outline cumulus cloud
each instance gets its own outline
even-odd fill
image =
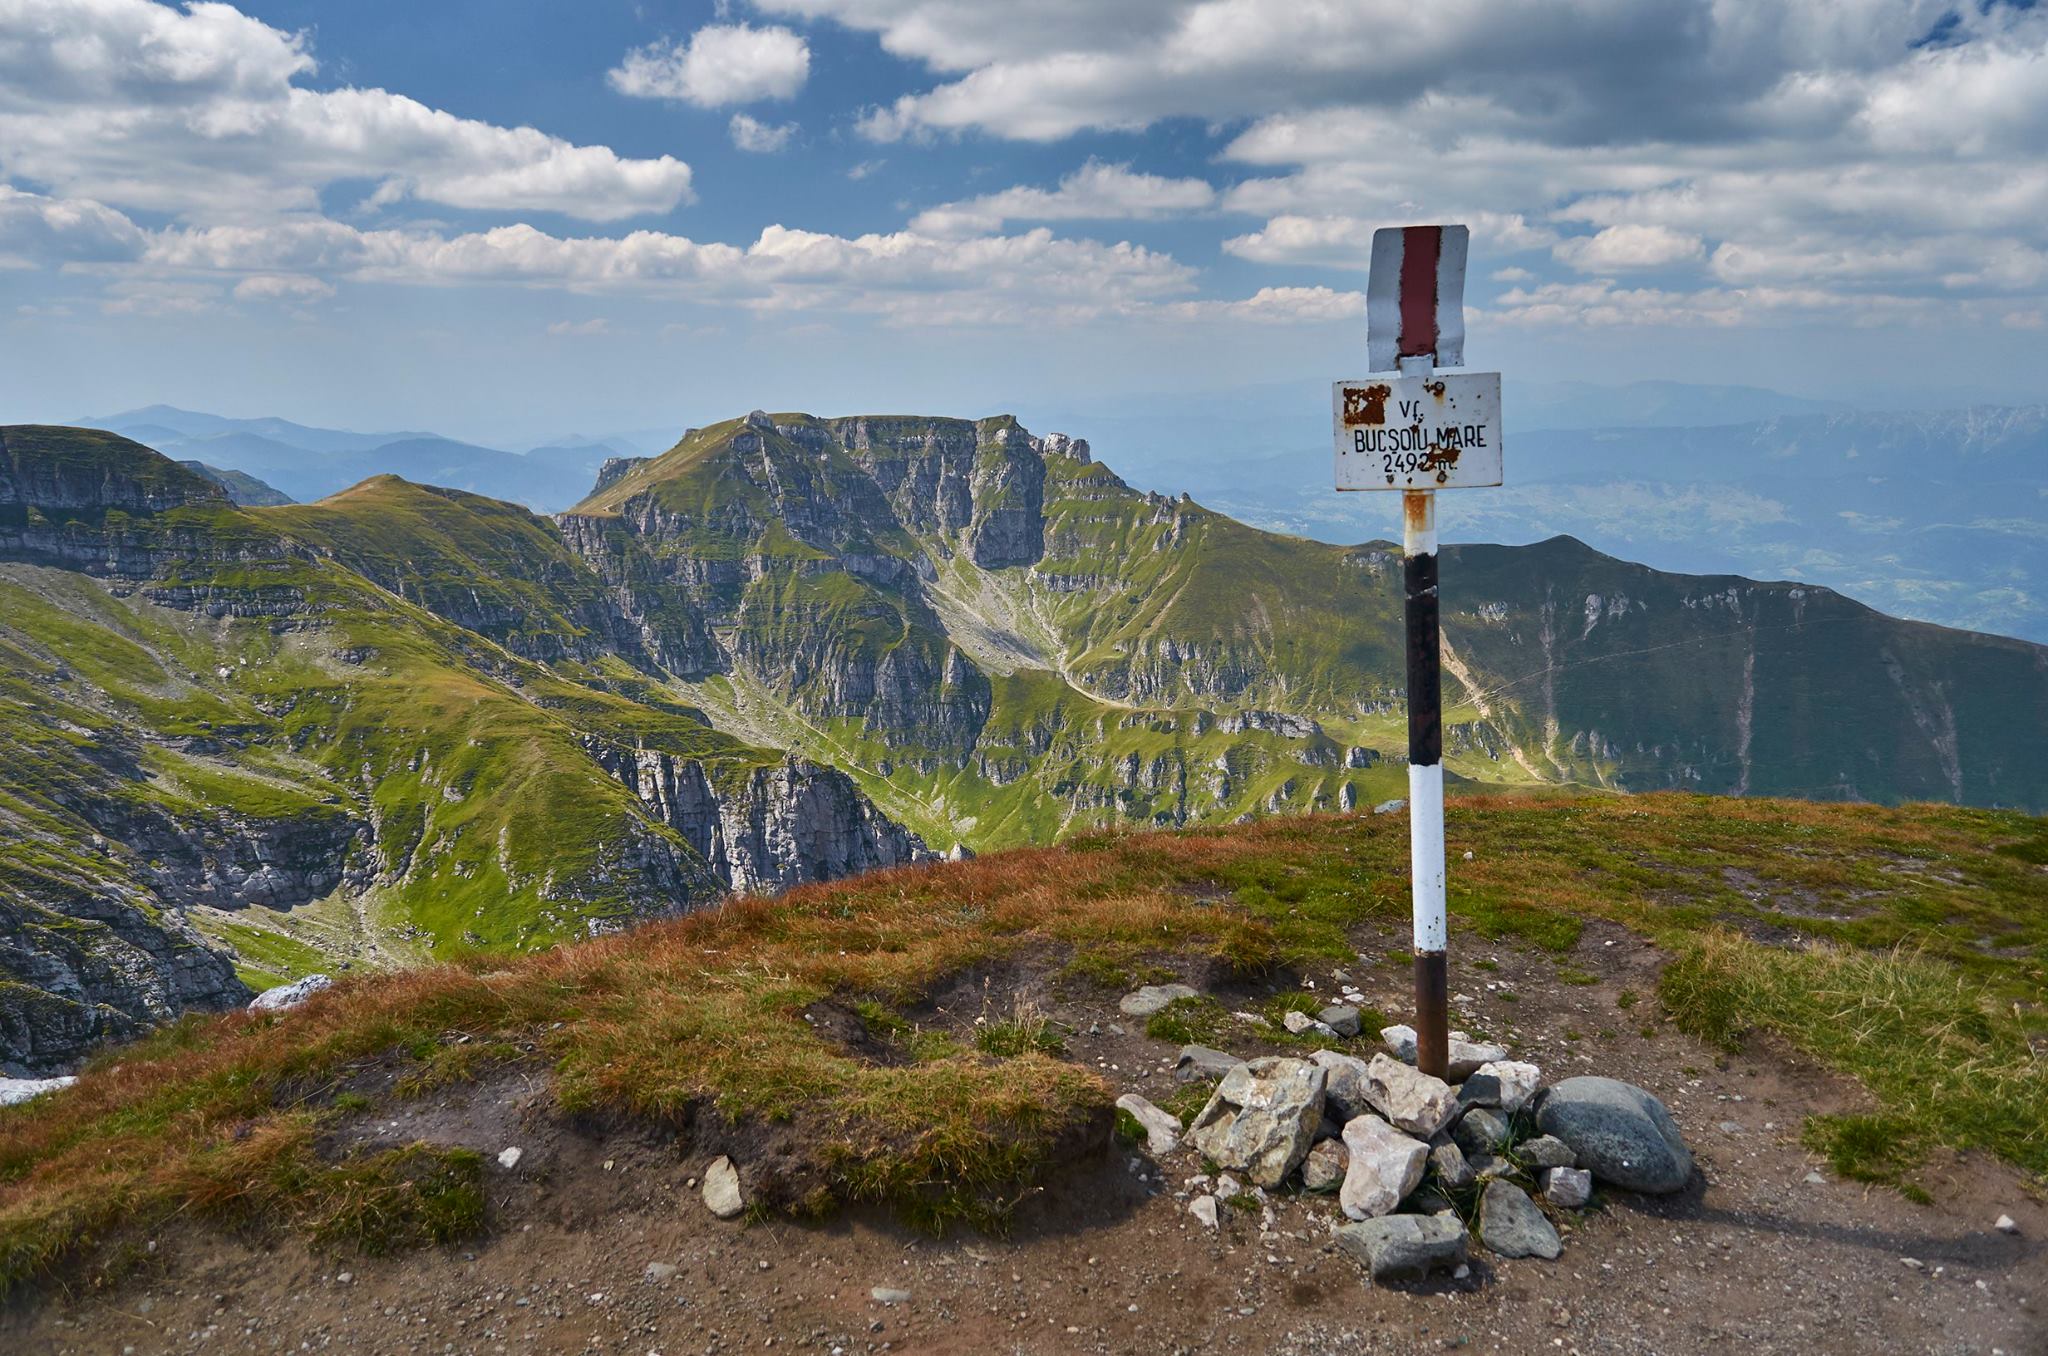
[[[644,230],[617,237],[562,237],[522,224],[460,234],[413,228],[364,229],[330,220],[307,219],[265,224],[168,229],[151,238],[143,263],[157,271],[191,277],[261,273],[448,286],[484,283],[527,285],[596,293],[620,290],[764,310],[872,313],[907,323],[1004,322],[1134,311],[1193,292],[1195,272],[1168,255],[1139,246],[1060,238],[1044,227],[1019,234],[958,239],[903,232],[842,236],[773,225],[745,247]]]
[[[304,303],[322,300],[334,295],[336,289],[332,285],[317,278],[294,274],[256,274],[242,279],[232,290],[237,300],[258,300],[287,301]]]
[[[1679,296],[1702,290],[1816,283],[1842,312],[1867,315],[1914,298],[2048,287],[2039,264],[2048,244],[2048,11],[2024,5],[1953,6],[1945,0],[1797,0],[1775,5],[1730,5],[1714,0],[1452,0],[1420,8],[1390,0],[1135,0],[1111,7],[1071,0],[757,0],[757,8],[873,32],[887,50],[928,69],[928,85],[869,113],[860,126],[874,140],[969,134],[1036,142],[1191,117],[1233,131],[1222,160],[1251,169],[1212,208],[1264,221],[1224,242],[1227,254],[1261,265],[1362,269],[1374,226],[1416,220],[1465,220],[1479,250],[1581,275],[1654,277]],[[977,199],[918,219],[937,230],[957,208],[965,229],[981,229]],[[1637,297],[1599,306],[1645,312]]]
[[[957,235],[998,230],[1010,221],[1157,219],[1210,209],[1217,199],[1217,191],[1203,179],[1171,178],[1133,172],[1130,167],[1090,160],[1080,169],[1064,177],[1054,190],[1020,186],[927,210],[913,219],[911,229],[931,234]]]
[[[553,211],[600,222],[671,209],[690,196],[691,168],[675,158],[627,159],[602,145],[578,145],[531,128],[509,128],[456,116],[382,89],[309,90],[293,82],[317,69],[307,41],[219,3],[196,3],[183,10],[145,0],[0,0],[0,172],[45,186],[65,197],[205,219],[317,210],[322,189],[344,180],[375,182],[374,205],[414,199],[461,209]]]
[[[744,113],[735,113],[729,123],[729,133],[735,146],[742,151],[759,154],[773,154],[784,150],[799,128],[795,122],[773,125],[764,123]]]
[[[793,97],[803,86],[809,73],[810,51],[803,38],[784,26],[758,27],[742,24],[708,26],[697,31],[686,43],[661,41],[629,51],[619,66],[607,73],[610,84],[621,93],[634,97],[678,100],[706,108]]]
[[[1703,258],[1706,252],[1701,237],[1660,225],[1633,223],[1611,226],[1589,236],[1577,236],[1559,242],[1551,251],[1556,258],[1581,272],[1598,273],[1661,268]]]
[[[145,233],[124,214],[88,199],[58,199],[0,184],[0,267],[29,268],[55,263],[105,262],[135,258],[145,246]]]

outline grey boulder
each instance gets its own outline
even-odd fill
[[[1429,1162],[1436,1170],[1438,1183],[1447,1188],[1460,1189],[1471,1185],[1476,1178],[1475,1171],[1455,1142],[1443,1142],[1430,1150]]]
[[[1324,1049],[1313,1052],[1309,1058],[1326,1070],[1326,1104],[1341,1123],[1373,1110],[1366,1094],[1368,1065],[1365,1060],[1336,1051]]]
[[[1508,1139],[1510,1129],[1509,1122],[1500,1112],[1486,1108],[1473,1108],[1463,1115],[1452,1132],[1453,1138],[1468,1158],[1491,1153]]]
[[[1594,1076],[1568,1078],[1550,1088],[1537,1107],[1537,1128],[1572,1147],[1579,1164],[1599,1180],[1617,1187],[1653,1194],[1665,1194],[1681,1190],[1691,1177],[1692,1157],[1663,1103],[1644,1089],[1616,1079]]]
[[[1565,1142],[1554,1136],[1546,1134],[1529,1139],[1516,1146],[1516,1151],[1527,1165],[1536,1169],[1565,1168],[1577,1167],[1576,1154]]]
[[[1509,1182],[1495,1179],[1487,1185],[1481,1197],[1479,1232],[1481,1240],[1491,1251],[1508,1258],[1537,1257],[1553,1260],[1562,1253],[1561,1243],[1552,1225],[1526,1193]]]
[[[1321,1009],[1317,1015],[1319,1020],[1341,1037],[1355,1037],[1360,1033],[1361,1025],[1359,1008],[1348,1004],[1334,1004]]]
[[[1135,1017],[1151,1017],[1179,999],[1200,997],[1199,991],[1185,984],[1145,985],[1124,996],[1118,1006],[1124,1015]]]
[[[1316,1143],[1302,1163],[1301,1172],[1303,1187],[1309,1191],[1321,1193],[1337,1188],[1346,1176],[1348,1165],[1348,1151],[1338,1139],[1326,1139]]]
[[[1341,1226],[1334,1234],[1339,1248],[1366,1266],[1375,1282],[1424,1279],[1432,1270],[1453,1271],[1467,1259],[1467,1230],[1455,1217],[1400,1215],[1383,1217]]]
[[[1279,1186],[1308,1153],[1323,1113],[1325,1070],[1309,1061],[1282,1057],[1266,1057],[1235,1066],[1225,1076],[1189,1130],[1186,1140],[1224,1171],[1243,1172],[1254,1184],[1270,1188]]]
[[[1231,1054],[1198,1045],[1188,1045],[1181,1048],[1176,1060],[1174,1075],[1177,1081],[1186,1082],[1223,1077],[1243,1061]]]

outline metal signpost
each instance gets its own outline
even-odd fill
[[[1465,225],[1382,228],[1374,235],[1368,287],[1368,357],[1374,377],[1334,384],[1335,487],[1339,490],[1399,490],[1403,497],[1412,896],[1418,1069],[1441,1078],[1448,1072],[1448,1034],[1438,566],[1434,492],[1439,489],[1502,484],[1500,374],[1438,373],[1436,367],[1463,365],[1462,298],[1469,234]]]

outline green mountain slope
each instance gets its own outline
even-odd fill
[[[243,511],[207,481],[126,440],[53,429],[0,429],[0,828],[10,840],[0,883],[0,1064],[37,1070],[184,1007],[245,1002],[247,989],[340,962],[387,964],[457,948],[527,949],[712,901],[730,887],[767,888],[915,858],[921,846],[869,806],[845,777],[718,734],[693,710],[662,698],[582,624],[605,624],[594,576],[564,551],[547,521],[499,502],[378,480],[318,505]]]
[[[933,839],[982,847],[1043,838],[1080,824],[1185,822],[1374,801],[1404,786],[1398,551],[1383,543],[1341,548],[1254,530],[1190,502],[1132,491],[1072,439],[1032,437],[1013,421],[756,415],[705,429],[613,482],[560,519],[566,538],[653,627],[685,600],[709,634],[674,670],[715,722],[846,767],[885,805]],[[1560,538],[1531,548],[1447,547],[1444,562],[1449,771],[1487,785],[1561,781],[1626,790],[1683,789],[1893,801],[1923,799],[2039,808],[2048,804],[2048,649],[1887,618],[1823,588],[1652,572]]]
[[[1102,825],[1174,825],[1373,804],[1405,794],[1397,552],[1380,542],[1342,548],[1256,531],[1190,502],[1133,492],[1073,439],[1032,436],[1014,421],[756,414],[695,432],[664,456],[615,468],[591,499],[553,521],[496,500],[380,476],[315,504],[240,508],[213,482],[116,436],[56,428],[0,428],[0,828],[14,844],[0,872],[0,1067],[58,1068],[99,1038],[320,967],[389,965],[463,949],[524,950],[744,891],[825,879],[950,848],[1040,842]],[[1535,784],[2048,806],[2048,649],[1889,619],[1821,588],[1660,574],[1559,539],[1532,547],[1446,550],[1447,768],[1472,790]]]

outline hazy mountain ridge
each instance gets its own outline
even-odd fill
[[[1517,431],[1511,408],[1506,486],[1444,499],[1444,531],[1466,538],[1519,543],[1565,533],[1666,569],[1798,579],[1825,584],[1894,614],[2048,641],[2048,406],[1910,412],[1797,414],[1717,427]],[[1247,462],[1191,457],[1140,480],[1186,488],[1226,511],[1265,527],[1340,541],[1385,529],[1391,518],[1373,496],[1329,493],[1327,451],[1304,436],[1294,449]]]

